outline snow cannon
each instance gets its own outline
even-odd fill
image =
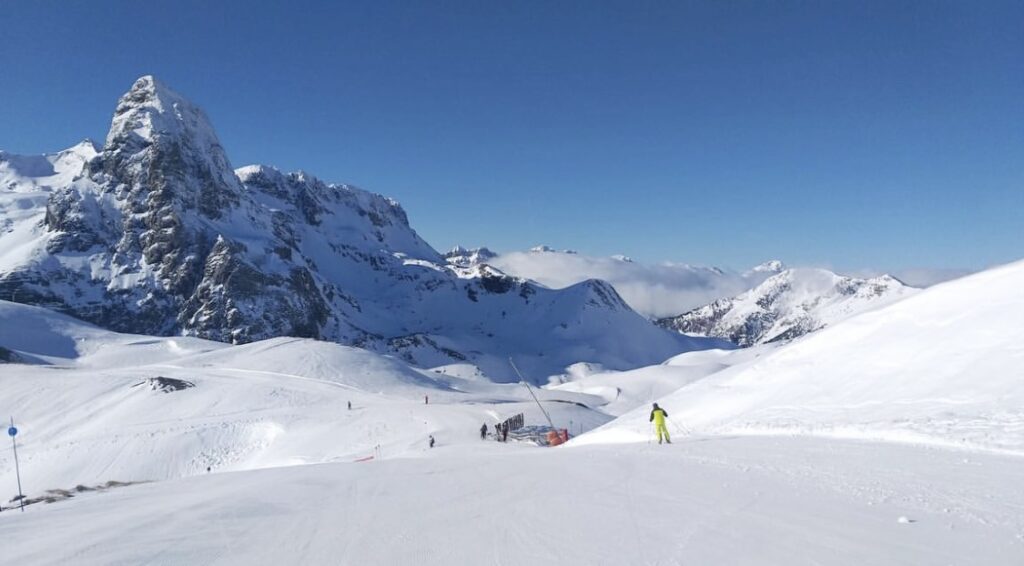
[[[550,430],[547,434],[547,446],[557,446],[568,441],[569,435],[567,429],[562,429],[560,430]]]

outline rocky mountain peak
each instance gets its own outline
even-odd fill
[[[145,76],[138,79],[126,93],[119,99],[106,141],[106,148],[121,147],[130,143],[139,146],[144,146],[158,137],[203,134],[216,138],[208,119],[202,111],[183,97],[161,83],[151,76]]]
[[[914,293],[916,289],[907,287],[891,276],[863,279],[839,275],[828,270],[816,268],[794,268],[784,270],[767,278],[758,286],[733,298],[723,299],[675,317],[664,318],[657,322],[664,327],[683,333],[725,338],[741,346],[791,340],[857,314],[890,304]]]
[[[781,273],[787,269],[786,265],[781,260],[770,260],[756,266],[749,270],[747,274],[760,274]]]
[[[237,205],[242,188],[208,118],[202,110],[151,76],[144,76],[137,80],[128,92],[121,97],[115,111],[102,156],[93,168],[94,180],[120,196],[130,196],[135,213],[157,209],[177,215],[184,211],[195,210],[209,218],[219,218],[227,208]]]
[[[473,248],[467,248],[457,245],[444,254],[444,259],[451,265],[463,268],[469,268],[484,264],[497,257],[497,254],[485,247]]]

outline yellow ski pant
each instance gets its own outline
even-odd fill
[[[655,424],[655,427],[659,443],[664,439],[666,441],[670,441],[669,432],[664,422]]]

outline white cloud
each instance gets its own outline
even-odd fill
[[[511,275],[528,278],[552,288],[563,288],[587,279],[601,279],[611,283],[627,303],[642,315],[657,318],[677,315],[712,302],[717,299],[732,297],[752,288],[785,267],[780,263],[767,263],[744,273],[672,262],[648,264],[633,261],[624,256],[594,257],[567,251],[556,251],[543,245],[530,251],[505,253],[486,260],[489,264]],[[970,269],[944,269],[912,268],[888,272],[913,287],[925,287],[970,274]],[[842,270],[825,267],[843,275],[866,278],[878,276],[887,272],[872,269]]]
[[[660,317],[677,315],[721,298],[734,296],[758,284],[772,274],[760,272],[746,275],[717,269],[668,262],[652,265],[635,262],[621,256],[611,257],[592,257],[574,253],[546,251],[504,253],[487,262],[509,274],[531,279],[552,288],[563,288],[587,279],[601,279],[611,283],[627,303],[643,316]]]

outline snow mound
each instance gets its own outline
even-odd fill
[[[198,353],[225,348],[225,344],[188,337],[154,337],[112,332],[68,316],[43,308],[0,300],[0,347],[14,351],[23,359],[38,363],[75,364],[83,366],[106,367],[136,364],[142,359],[151,364],[163,359],[177,358],[185,354]]]
[[[585,373],[577,365],[569,368],[572,381],[548,387],[552,390],[580,393],[597,396],[605,401],[600,410],[611,415],[621,415],[642,406],[648,406],[652,402],[681,388],[736,365],[747,364],[774,350],[776,345],[763,345],[750,348],[726,350],[716,349],[690,352],[676,356],[661,364],[622,372],[596,371]]]
[[[181,359],[176,363],[180,367],[214,367],[239,373],[247,373],[308,379],[313,379],[371,393],[421,397],[423,388],[450,390],[446,382],[432,378],[433,372],[415,369],[391,357],[378,355],[365,350],[311,339],[281,337],[219,350]]]

